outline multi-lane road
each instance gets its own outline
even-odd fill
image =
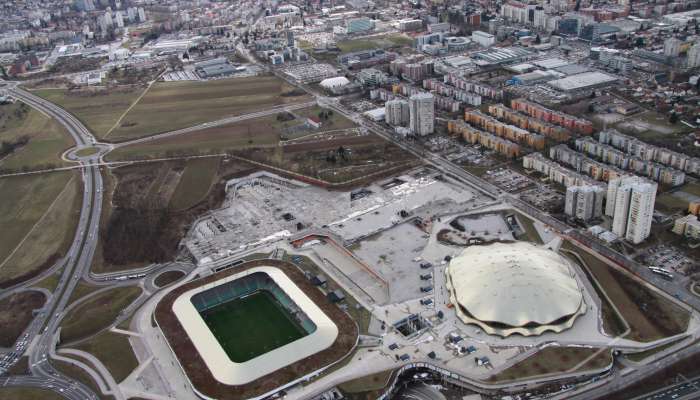
[[[29,330],[29,338],[33,339],[27,350],[31,375],[6,378],[0,380],[0,386],[22,386],[39,387],[51,389],[72,400],[97,399],[96,394],[83,384],[60,374],[47,360],[56,340],[55,333],[59,326],[69,299],[80,279],[88,274],[97,243],[102,200],[103,184],[99,168],[94,166],[87,166],[82,170],[83,190],[83,198],[79,221],[73,242],[66,256],[60,262],[63,268],[59,282],[53,294],[44,306],[32,325],[35,331]],[[78,147],[90,146],[97,142],[89,130],[73,116],[58,106],[14,86],[6,87],[9,94],[34,108],[55,119],[65,127]],[[79,162],[88,165],[95,161],[97,155]],[[17,353],[16,360],[23,355]]]
[[[81,277],[91,281],[89,271],[97,242],[103,190],[102,178],[97,164],[101,153],[81,159],[83,183],[83,199],[78,226],[73,243],[66,257],[59,261],[62,271],[58,286],[27,332],[30,339],[34,338],[27,350],[31,375],[0,378],[0,386],[27,386],[51,389],[72,400],[98,398],[95,394],[83,384],[63,376],[52,367],[48,360],[57,339],[54,334],[59,326],[70,296]],[[303,89],[314,95],[318,104],[331,108],[354,121],[364,128],[390,141],[424,161],[438,170],[450,175],[489,196],[506,201],[520,211],[545,223],[561,233],[619,263],[668,293],[700,310],[700,300],[691,294],[680,290],[674,285],[650,273],[647,269],[604,246],[593,242],[587,237],[564,223],[537,209],[480,178],[473,175],[439,155],[427,152],[417,144],[397,137],[383,126],[367,120],[357,113],[349,111],[336,99],[323,96],[303,84]],[[97,144],[96,140],[85,126],[73,116],[61,108],[10,84],[6,89],[11,95],[53,118],[63,125],[71,135],[78,148]],[[234,119],[225,119],[167,134],[181,134],[200,129],[238,121]],[[639,376],[626,376],[626,382],[640,379],[651,371],[652,366],[646,366],[639,371]],[[601,389],[600,395],[608,394],[613,386],[606,386]],[[662,360],[664,365],[673,363],[672,358]],[[587,393],[585,398],[591,398],[599,393]],[[277,75],[289,81],[282,73]],[[276,112],[284,110],[281,106]],[[22,354],[16,354],[17,360]],[[656,365],[657,369],[663,365]]]

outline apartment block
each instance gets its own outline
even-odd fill
[[[452,134],[456,134],[461,136],[466,141],[473,144],[480,144],[487,148],[495,151],[500,154],[510,158],[518,157],[521,153],[519,145],[508,140],[472,127],[463,121],[461,120],[450,120],[448,123],[448,132]]]
[[[700,172],[700,158],[689,156],[672,150],[646,143],[628,135],[626,135],[614,129],[608,129],[599,133],[599,141],[600,143],[609,145],[646,161],[652,161],[684,172],[698,175]]]
[[[484,130],[495,134],[500,137],[523,144],[538,150],[543,150],[545,143],[545,139],[543,135],[527,131],[516,126],[503,123],[494,118],[475,110],[465,111],[465,120],[472,125]]]
[[[549,138],[559,142],[563,142],[568,140],[572,137],[570,133],[567,129],[528,116],[511,109],[501,104],[489,105],[488,110],[489,114],[499,119],[515,125],[521,128],[541,134]]]
[[[546,176],[552,181],[567,187],[572,186],[590,185],[605,188],[604,184],[567,168],[554,161],[548,159],[540,153],[531,153],[523,157],[523,168],[530,169],[537,171]]]
[[[596,180],[608,182],[611,179],[628,174],[626,172],[614,166],[601,163],[590,158],[576,151],[571,149],[565,145],[561,144],[550,148],[550,158],[556,161],[560,162],[573,168],[578,172],[583,173]]]
[[[485,84],[479,82],[466,79],[455,73],[449,73],[443,76],[444,82],[453,86],[458,89],[473,93],[496,100],[499,100],[503,98],[503,90],[497,89]]]
[[[435,99],[433,95],[429,93],[419,93],[412,95],[409,99],[409,127],[412,133],[422,136],[434,133],[435,107]]]
[[[481,96],[477,94],[458,89],[439,80],[435,79],[425,79],[423,82],[423,88],[431,91],[442,96],[451,97],[456,100],[472,106],[480,106],[482,102]]]
[[[406,126],[410,120],[409,105],[407,101],[398,99],[390,100],[385,102],[385,120],[389,125],[396,126]]]
[[[515,99],[511,101],[511,108],[515,110],[520,111],[530,116],[541,120],[547,122],[564,127],[572,131],[588,135],[592,134],[594,130],[591,122],[587,120],[582,119],[563,113],[552,110],[540,105],[524,99]]]
[[[602,187],[594,185],[584,185],[582,186],[571,186],[567,187],[565,202],[565,213],[570,216],[581,220],[586,221],[602,216],[602,207],[606,192]]]
[[[641,177],[633,176],[625,176],[611,179],[608,186],[606,209],[606,215],[613,216],[612,232],[636,245],[649,237],[652,221],[656,194],[658,185]]]
[[[666,185],[675,186],[681,186],[685,181],[685,172],[652,161],[648,161],[641,158],[624,152],[612,146],[601,143],[589,137],[576,139],[575,143],[576,149],[580,152],[593,156],[606,163],[628,171],[632,171],[636,173]]]
[[[679,235],[694,239],[700,239],[700,222],[698,219],[697,215],[691,214],[679,218],[674,221],[674,226],[672,229],[673,232]]]

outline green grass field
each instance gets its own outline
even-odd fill
[[[16,278],[29,272],[43,262],[55,252],[60,252],[63,244],[74,228],[77,215],[73,211],[77,200],[78,184],[71,180],[72,172],[52,173],[4,178],[0,179],[0,242],[0,281]]]
[[[158,82],[147,93],[127,114],[116,129],[106,137],[112,141],[122,141],[187,127],[227,117],[261,110],[273,106],[307,101],[311,99],[308,95],[294,96],[284,96],[295,88],[274,76],[258,76],[243,78],[235,78],[201,82]]]
[[[249,296],[231,301],[212,308],[201,313],[202,317],[232,361],[238,363],[244,362],[304,337],[306,333],[282,308],[268,291],[259,291]]]
[[[57,166],[68,165],[60,159],[60,155],[68,148],[74,144],[68,134],[59,123],[36,110],[30,108],[22,103],[17,103],[0,106],[0,141],[6,141],[11,142],[22,136],[30,137],[28,143],[0,161],[0,168],[8,170],[20,170],[25,167],[30,168],[53,165]],[[23,114],[19,110],[25,110]]]
[[[86,92],[71,92],[65,89],[44,89],[33,91],[34,94],[44,98],[62,107],[74,115],[84,123],[97,137],[102,138],[128,108],[144,90],[131,88],[127,90],[115,90],[92,93]]]
[[[197,204],[208,194],[211,187],[214,182],[220,161],[220,157],[208,157],[206,158],[197,158],[188,160],[185,169],[171,198],[170,203],[170,207],[175,210],[184,210]]]

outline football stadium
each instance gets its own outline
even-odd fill
[[[319,289],[310,284],[304,275],[292,265],[282,261],[266,260],[263,262],[250,262],[178,287],[163,298],[156,309],[156,320],[194,388],[201,397],[220,399],[241,397],[255,398],[268,396],[303,379],[308,379],[341,359],[353,349],[357,341],[357,327],[350,317],[328,300]]]

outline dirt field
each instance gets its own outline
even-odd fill
[[[239,151],[231,153],[237,156],[333,183],[339,183],[368,176],[375,173],[384,172],[418,161],[415,158],[398,147],[374,135],[364,136],[339,136],[330,140],[314,141],[305,141],[274,148],[254,149],[244,152]]]
[[[304,124],[304,119],[313,116],[318,116],[321,107],[311,107],[295,111],[296,118],[289,121],[278,120],[277,114],[243,121],[223,126],[210,128],[174,137],[118,148],[108,154],[106,159],[110,161],[169,157],[180,155],[213,154],[220,154],[230,150],[258,147],[268,147],[277,145],[282,137],[293,139],[298,137],[351,128],[355,126],[351,121],[335,113],[328,118],[319,129],[303,129],[295,128]]]
[[[106,139],[113,141],[121,141],[133,138],[148,136],[157,133],[183,128],[205,122],[265,109],[271,106],[309,101],[310,97],[306,95],[293,95],[293,87],[273,76],[259,76],[246,78],[235,78],[201,82],[160,82],[154,85],[140,101],[129,111],[120,124]]]
[[[4,387],[0,389],[0,399],[11,399],[34,400],[64,400],[64,397],[52,391],[48,390],[22,387]]]
[[[200,202],[206,197],[214,183],[214,179],[217,175],[219,164],[221,159],[218,157],[207,157],[188,160],[184,171],[180,177],[178,184],[170,200],[170,208],[176,211],[186,210]]]
[[[11,347],[23,331],[32,320],[32,311],[42,306],[46,299],[42,293],[34,291],[28,291],[15,294],[0,301],[0,347]]]
[[[0,106],[0,141],[12,142],[22,137],[28,138],[29,142],[17,149],[12,153],[6,156],[0,156],[0,170],[7,171],[19,171],[25,169],[37,169],[69,165],[61,160],[60,156],[65,150],[74,144],[68,134],[60,124],[54,120],[20,102]]]
[[[223,160],[213,172],[215,176],[208,182],[214,182],[207,195],[203,195],[200,202],[184,211],[177,211],[168,207],[184,173],[187,163],[182,161],[146,163],[118,168],[107,174],[102,221],[100,239],[92,267],[93,271],[98,273],[132,269],[149,263],[172,260],[177,250],[177,245],[191,222],[205,212],[220,205],[224,197],[223,185],[218,182],[223,177],[254,172],[248,164],[230,160]],[[200,183],[192,182],[180,188],[184,193]],[[117,189],[112,197],[112,187]],[[123,248],[130,248],[129,252],[122,251]]]
[[[116,122],[123,113],[138,97],[143,91],[143,87],[121,87],[108,90],[89,90],[43,89],[32,92],[62,107],[80,119],[98,138],[102,138],[106,133]]]
[[[134,286],[124,286],[115,288],[96,295],[69,311],[61,323],[61,343],[68,343],[83,339],[95,334],[108,327],[116,318],[118,314],[138,297],[142,292],[141,288]]]
[[[533,355],[497,374],[492,376],[488,380],[489,382],[508,381],[517,380],[535,376],[553,373],[569,371],[575,368],[575,371],[583,371],[603,368],[611,363],[612,357],[610,350],[575,347],[562,347],[550,346],[539,351]]]
[[[643,342],[651,341],[683,332],[687,329],[689,314],[679,306],[640,284],[627,275],[609,266],[589,253],[566,242],[565,248],[575,252],[585,261],[586,267],[592,273],[630,326],[631,331],[625,338]]]
[[[79,208],[81,199],[78,195],[79,185],[72,172],[47,173],[46,174],[4,178],[0,179],[0,254],[0,284],[33,276],[40,270],[40,265],[55,254],[64,252],[72,238],[77,215],[73,211]]]

